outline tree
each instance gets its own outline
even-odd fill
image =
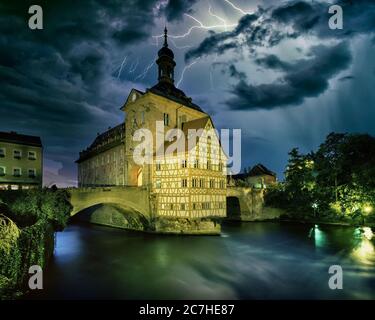
[[[286,198],[287,206],[292,214],[311,213],[313,208],[320,218],[327,217],[332,220],[342,219],[352,221],[375,220],[375,164],[375,138],[367,134],[356,134],[330,133],[323,144],[321,144],[316,152],[312,152],[305,155],[300,153],[296,147],[289,152],[289,159],[285,174],[285,184],[283,190],[274,190],[269,195],[274,203],[281,196]]]

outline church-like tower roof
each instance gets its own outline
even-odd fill
[[[179,103],[201,112],[204,112],[199,106],[193,103],[191,98],[187,96],[183,91],[175,87],[174,82],[174,69],[176,64],[174,60],[174,54],[172,50],[168,47],[168,40],[167,28],[164,29],[164,43],[162,48],[158,52],[158,58],[156,62],[158,66],[158,83],[148,90],[153,93],[164,97]]]

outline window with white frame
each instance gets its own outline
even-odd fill
[[[36,169],[32,168],[33,169],[28,169],[28,176],[31,178],[35,178],[36,176]]]
[[[36,160],[36,152],[34,151],[28,151],[28,159],[31,160]]]
[[[1,167],[0,165],[0,176],[5,176],[6,172],[6,167]]]
[[[22,171],[21,168],[13,168],[13,175],[16,177],[20,177],[22,175]]]
[[[2,147],[0,149],[0,158],[1,158],[5,157],[6,153],[6,149]]]
[[[14,158],[17,159],[21,159],[22,155],[22,152],[19,150],[14,150],[13,153]]]

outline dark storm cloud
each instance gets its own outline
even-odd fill
[[[268,68],[281,70],[285,73],[281,78],[274,82],[269,84],[253,85],[248,83],[243,79],[233,88],[232,93],[236,96],[226,102],[231,109],[238,110],[271,109],[282,106],[300,104],[308,97],[316,97],[325,91],[328,87],[329,83],[328,81],[342,70],[348,67],[351,61],[351,56],[348,44],[343,42],[337,45],[328,47],[320,45],[312,48],[308,59],[302,59],[292,63],[286,63],[273,56],[269,56],[262,59],[258,59],[258,63],[267,64]]]
[[[236,28],[232,32],[212,33],[196,47],[188,51],[185,56],[186,61],[198,57],[214,53],[222,53],[226,50],[217,51],[222,46],[227,42],[233,44],[227,49],[233,49],[235,46],[239,48],[245,48],[251,52],[256,47],[271,47],[280,43],[283,39],[290,38],[295,38],[306,35],[312,35],[322,38],[332,38],[336,39],[352,37],[359,34],[364,34],[373,33],[375,29],[375,2],[372,0],[358,0],[354,1],[342,0],[335,3],[342,6],[344,14],[344,26],[343,30],[331,30],[328,26],[329,18],[333,15],[328,12],[330,4],[321,2],[299,1],[291,1],[278,7],[273,7],[266,9],[259,8],[254,14],[245,15],[240,19]]]
[[[287,70],[290,66],[290,64],[282,61],[281,62],[280,58],[273,54],[260,58],[257,58],[254,62],[261,66],[268,69],[273,69],[278,70],[276,69],[283,70]]]
[[[184,13],[191,13],[191,7],[198,1],[196,0],[169,0],[164,10],[167,21],[168,22],[172,22],[181,19]]]
[[[209,37],[205,38],[197,48],[188,51],[185,55],[185,60],[187,61],[200,56],[215,53],[221,54],[227,50],[237,48],[238,46],[237,42],[231,41],[228,43],[224,43],[225,41],[230,40],[235,38],[239,35],[243,33],[249,28],[250,28],[253,22],[257,20],[258,17],[255,15],[244,15],[239,21],[237,27],[232,31],[217,33],[211,31]]]
[[[335,3],[342,6],[344,14],[344,30],[331,30],[328,26],[329,19],[332,15],[328,11],[330,4],[316,1],[303,1],[292,1],[266,9],[259,8],[254,14],[243,16],[234,30],[230,32],[212,33],[197,46],[186,53],[184,58],[188,60],[213,53],[221,54],[227,51],[225,46],[230,44],[229,49],[247,53],[255,53],[256,48],[263,47],[273,47],[285,39],[292,39],[300,37],[313,36],[321,39],[348,40],[359,34],[369,34],[375,32],[375,2],[371,0],[348,1],[342,0]],[[257,109],[261,108],[270,109],[280,106],[296,105],[302,103],[305,98],[318,96],[328,88],[328,81],[335,75],[349,66],[350,54],[346,43],[338,46],[342,52],[335,53],[329,47],[320,49],[322,56],[318,57],[315,52],[317,48],[312,51],[313,56],[308,60],[298,61],[294,63],[289,63],[282,61],[275,55],[270,55],[254,60],[260,67],[286,73],[283,77],[270,84],[253,85],[248,83],[242,78],[231,92],[236,96],[227,102],[228,106],[232,109]],[[233,78],[238,78],[234,72]],[[331,59],[339,59],[335,61]]]
[[[231,64],[229,67],[229,73],[232,78],[235,78],[241,80],[245,80],[246,78],[246,74],[243,72],[238,71],[236,67],[234,66],[236,65]]]
[[[0,90],[0,130],[12,130],[41,136],[44,143],[46,157],[63,164],[61,172],[69,178],[75,178],[74,169],[74,161],[78,156],[78,151],[87,146],[99,131],[105,130],[108,125],[116,125],[123,118],[119,109],[127,92],[121,97],[111,92],[113,84],[110,86],[114,53],[119,47],[122,51],[130,45],[141,41],[150,36],[150,29],[154,24],[154,7],[157,0],[122,1],[118,0],[102,1],[77,1],[65,0],[63,1],[18,1],[12,2],[8,1],[0,3],[0,79],[1,83]],[[41,4],[44,15],[44,29],[32,31],[28,27],[28,9],[31,4]]]

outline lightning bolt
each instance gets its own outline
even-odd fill
[[[224,28],[226,32],[227,30],[227,23],[225,19],[213,13],[211,9],[212,9],[211,4],[209,4],[208,13],[212,16],[216,18],[222,22],[224,23]]]
[[[201,29],[208,30],[218,28],[234,27],[238,24],[232,23],[234,24],[224,24],[210,25],[206,25],[200,21],[196,18],[186,13],[184,15],[188,17],[198,23],[198,25],[194,25],[189,28],[185,33],[178,35],[168,34],[168,38],[178,39],[188,37],[194,29]],[[156,35],[152,37],[154,38],[160,38],[164,36],[164,34],[159,34],[161,35]]]
[[[127,57],[126,55],[122,62],[118,73],[117,78],[118,79],[120,78],[121,74],[122,71],[124,66],[125,66],[127,58]]]
[[[186,66],[184,68],[182,72],[179,80],[176,85],[177,89],[183,80],[184,76],[186,70],[190,68],[196,63],[197,63],[200,58],[197,58],[197,59],[193,61],[193,62]]]
[[[235,5],[230,1],[228,0],[223,0],[231,6],[236,10],[242,13],[243,15],[252,14],[252,12],[247,12],[243,10]]]
[[[143,72],[137,76],[134,80],[136,80],[140,79],[140,80],[144,79],[144,78],[148,72],[155,62],[156,58],[156,56],[151,63],[147,66],[145,68]]]
[[[138,57],[135,63],[134,61],[130,67],[129,72],[130,73],[132,73],[136,70],[139,63],[139,59]]]
[[[178,46],[173,39],[169,39],[172,44],[173,44],[175,48],[180,49],[184,49],[193,47],[190,45]]]

